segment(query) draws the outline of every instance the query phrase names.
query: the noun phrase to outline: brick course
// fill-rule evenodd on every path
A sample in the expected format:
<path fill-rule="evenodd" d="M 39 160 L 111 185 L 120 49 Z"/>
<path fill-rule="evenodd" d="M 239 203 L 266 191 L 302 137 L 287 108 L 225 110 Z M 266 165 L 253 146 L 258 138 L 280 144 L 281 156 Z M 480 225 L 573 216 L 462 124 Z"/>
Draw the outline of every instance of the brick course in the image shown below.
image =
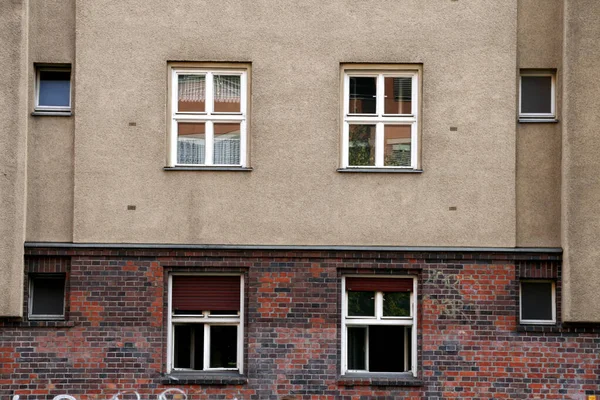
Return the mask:
<path fill-rule="evenodd" d="M 244 367 L 246 379 L 173 383 L 196 399 L 278 399 L 291 394 L 297 399 L 451 399 L 585 399 L 585 394 L 600 394 L 600 336 L 598 328 L 583 326 L 524 327 L 518 324 L 518 278 L 560 279 L 560 255 L 535 253 L 383 252 L 354 251 L 206 250 L 50 249 L 26 249 L 26 273 L 63 272 L 68 276 L 68 317 L 66 321 L 0 320 L 0 396 L 18 394 L 27 399 L 49 398 L 65 392 L 82 399 L 108 398 L 120 390 L 136 389 L 146 398 L 173 386 L 165 379 L 167 286 L 165 278 L 170 271 L 239 272 L 245 275 L 245 352 Z M 341 277 L 348 274 L 407 274 L 419 276 L 418 311 L 418 379 L 406 381 L 382 377 L 368 378 L 340 377 Z"/>

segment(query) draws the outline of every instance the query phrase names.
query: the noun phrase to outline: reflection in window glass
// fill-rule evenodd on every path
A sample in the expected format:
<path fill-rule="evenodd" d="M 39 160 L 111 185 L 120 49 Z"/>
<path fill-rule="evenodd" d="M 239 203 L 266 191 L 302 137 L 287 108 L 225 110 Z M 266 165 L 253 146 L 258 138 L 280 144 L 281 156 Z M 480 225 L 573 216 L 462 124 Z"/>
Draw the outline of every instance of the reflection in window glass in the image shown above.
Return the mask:
<path fill-rule="evenodd" d="M 178 75 L 178 112 L 205 112 L 205 75 Z"/>
<path fill-rule="evenodd" d="M 384 125 L 384 166 L 411 166 L 411 125 Z"/>
<path fill-rule="evenodd" d="M 375 316 L 375 292 L 370 292 L 348 291 L 348 316 Z"/>
<path fill-rule="evenodd" d="M 240 123 L 214 123 L 214 164 L 240 165 Z"/>
<path fill-rule="evenodd" d="M 39 90 L 38 105 L 45 107 L 70 107 L 70 71 L 59 71 L 41 70 L 39 73 Z"/>
<path fill-rule="evenodd" d="M 210 327 L 210 368 L 237 368 L 237 326 L 225 326 L 215 325 Z"/>
<path fill-rule="evenodd" d="M 367 328 L 363 327 L 349 327 L 347 331 L 348 333 L 348 369 L 353 370 L 366 370 L 366 365 L 365 363 L 366 359 L 365 355 L 366 351 L 366 336 Z"/>
<path fill-rule="evenodd" d="M 553 314 L 552 289 L 552 282 L 545 282 L 525 281 L 521 283 L 521 320 L 530 320 L 551 321 L 554 319 Z"/>
<path fill-rule="evenodd" d="M 376 77 L 350 77 L 349 100 L 349 114 L 376 114 L 376 94 L 377 88 Z"/>
<path fill-rule="evenodd" d="M 376 125 L 349 125 L 349 156 L 348 161 L 350 166 L 375 166 L 375 139 Z"/>
<path fill-rule="evenodd" d="M 201 370 L 203 369 L 203 358 L 204 326 L 200 324 L 193 325 L 176 325 L 174 328 L 174 368 Z"/>
<path fill-rule="evenodd" d="M 177 162 L 180 164 L 205 164 L 205 142 L 206 138 L 205 129 L 205 123 L 184 123 L 178 122 L 178 137 Z"/>
<path fill-rule="evenodd" d="M 521 113 L 546 114 L 552 114 L 552 77 L 548 76 L 531 76 L 523 75 L 521 78 Z"/>
<path fill-rule="evenodd" d="M 407 340 L 410 336 L 411 328 L 402 326 L 369 326 L 369 372 L 405 372 L 410 370 L 410 355 L 408 352 L 411 347 L 406 345 Z"/>
<path fill-rule="evenodd" d="M 33 278 L 32 277 L 31 297 L 30 301 L 32 302 L 31 311 L 31 316 L 53 316 L 60 317 L 64 316 L 65 282 L 65 278 L 56 276 L 51 277 L 43 276 L 38 276 Z"/>
<path fill-rule="evenodd" d="M 214 75 L 214 111 L 219 112 L 230 113 L 234 112 L 236 113 L 240 112 L 241 80 L 240 76 Z"/>
<path fill-rule="evenodd" d="M 387 292 L 383 294 L 383 316 L 393 316 L 395 317 L 410 316 L 410 292 Z"/>
<path fill-rule="evenodd" d="M 384 114 L 412 114 L 412 77 L 384 77 L 385 85 L 385 91 Z"/>

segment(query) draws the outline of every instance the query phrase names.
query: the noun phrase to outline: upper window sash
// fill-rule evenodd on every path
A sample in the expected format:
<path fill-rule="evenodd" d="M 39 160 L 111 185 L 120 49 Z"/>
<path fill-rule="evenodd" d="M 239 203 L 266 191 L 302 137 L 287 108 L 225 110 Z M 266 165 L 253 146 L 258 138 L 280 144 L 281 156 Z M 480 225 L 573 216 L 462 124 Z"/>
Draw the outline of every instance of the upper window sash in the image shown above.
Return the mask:
<path fill-rule="evenodd" d="M 519 78 L 519 117 L 524 118 L 541 119 L 556 118 L 556 74 L 552 72 L 545 72 L 525 71 L 521 71 Z M 551 82 L 550 105 L 551 109 L 549 113 L 530 113 L 522 112 L 523 104 L 522 105 L 523 95 L 523 77 L 547 77 L 551 78 Z"/>

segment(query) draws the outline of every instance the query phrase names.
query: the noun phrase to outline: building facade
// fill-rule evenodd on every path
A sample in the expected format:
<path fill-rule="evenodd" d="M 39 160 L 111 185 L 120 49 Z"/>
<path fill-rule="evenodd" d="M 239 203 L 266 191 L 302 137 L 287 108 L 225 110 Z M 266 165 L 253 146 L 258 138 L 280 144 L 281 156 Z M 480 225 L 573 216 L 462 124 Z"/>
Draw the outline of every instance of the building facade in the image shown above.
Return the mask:
<path fill-rule="evenodd" d="M 593 0 L 448 0 L 253 2 L 160 1 L 13 0 L 0 3 L 1 140 L 0 162 L 0 395 L 36 398 L 68 392 L 80 398 L 107 398 L 120 390 L 137 389 L 146 397 L 176 386 L 198 399 L 510 398 L 583 399 L 600 394 L 600 274 L 596 270 L 600 193 L 598 151 L 600 5 Z"/>

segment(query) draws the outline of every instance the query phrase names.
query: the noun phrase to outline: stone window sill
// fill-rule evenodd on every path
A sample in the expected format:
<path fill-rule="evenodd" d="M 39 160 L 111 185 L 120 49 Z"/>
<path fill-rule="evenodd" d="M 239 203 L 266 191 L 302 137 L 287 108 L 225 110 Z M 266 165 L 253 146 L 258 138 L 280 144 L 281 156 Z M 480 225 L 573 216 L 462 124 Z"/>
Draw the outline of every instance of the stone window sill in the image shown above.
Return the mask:
<path fill-rule="evenodd" d="M 193 166 L 188 167 L 184 166 L 176 166 L 174 167 L 163 167 L 164 171 L 224 171 L 245 172 L 249 172 L 253 170 L 251 167 L 242 167 L 230 166 L 232 167 L 224 166 Z"/>
<path fill-rule="evenodd" d="M 347 173 L 397 173 L 418 174 L 423 173 L 423 169 L 417 169 L 395 168 L 363 168 L 357 167 L 359 168 L 350 167 L 352 168 L 338 168 L 336 172 Z"/>
<path fill-rule="evenodd" d="M 195 384 L 208 385 L 241 385 L 246 384 L 248 380 L 246 376 L 241 375 L 235 372 L 200 372 L 196 373 L 190 372 L 175 372 L 165 375 L 161 380 L 161 384 L 170 385 Z"/>
<path fill-rule="evenodd" d="M 518 121 L 520 123 L 556 123 L 560 122 L 558 119 L 554 118 L 519 118 Z"/>
<path fill-rule="evenodd" d="M 72 116 L 72 112 L 70 111 L 34 111 L 30 114 L 33 116 L 43 116 L 62 117 L 68 117 Z"/>
<path fill-rule="evenodd" d="M 344 386 L 388 386 L 411 387 L 417 387 L 425 385 L 422 380 L 414 377 L 412 374 L 363 374 L 353 373 L 341 376 L 338 378 L 337 383 Z"/>

